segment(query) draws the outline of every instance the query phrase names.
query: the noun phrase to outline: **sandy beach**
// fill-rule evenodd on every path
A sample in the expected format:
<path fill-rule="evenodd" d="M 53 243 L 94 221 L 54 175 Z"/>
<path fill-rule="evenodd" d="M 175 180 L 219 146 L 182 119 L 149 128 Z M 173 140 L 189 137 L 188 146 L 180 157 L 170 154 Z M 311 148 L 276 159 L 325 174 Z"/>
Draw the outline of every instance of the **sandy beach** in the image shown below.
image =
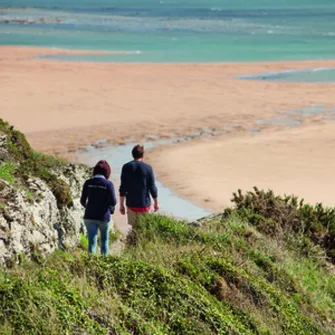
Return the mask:
<path fill-rule="evenodd" d="M 171 185 L 176 192 L 194 201 L 200 205 L 218 211 L 231 205 L 232 193 L 240 189 L 244 191 L 251 191 L 255 185 L 260 189 L 273 189 L 277 195 L 294 194 L 303 198 L 310 203 L 316 203 L 321 202 L 329 206 L 335 206 L 334 189 L 335 185 L 333 177 L 335 169 L 335 137 L 334 132 L 335 124 L 317 125 L 312 124 L 304 127 L 274 131 L 268 131 L 258 134 L 244 134 L 234 138 L 222 138 L 170 146 L 164 149 L 158 150 L 151 154 L 150 161 L 158 172 L 158 177 L 168 185 Z"/>
<path fill-rule="evenodd" d="M 335 122 L 326 121 L 318 116 L 302 118 L 301 125 L 295 128 L 261 124 L 261 132 L 253 133 L 246 130 L 253 128 L 256 120 L 273 118 L 276 112 L 284 112 L 315 105 L 334 106 L 335 85 L 254 81 L 237 79 L 236 76 L 292 69 L 335 67 L 335 61 L 275 62 L 270 63 L 174 64 L 128 64 L 69 62 L 37 59 L 36 55 L 57 54 L 70 51 L 43 48 L 9 47 L 0 47 L 1 117 L 25 133 L 35 149 L 45 152 L 66 156 L 71 152 L 103 139 L 110 143 L 124 143 L 128 141 L 142 141 L 152 135 L 168 138 L 184 136 L 207 129 L 213 129 L 223 135 L 203 138 L 160 148 L 151 152 L 148 158 L 160 180 L 179 193 L 212 210 L 218 210 L 229 204 L 231 193 L 239 188 L 248 190 L 254 185 L 264 188 L 272 188 L 279 193 L 295 193 L 312 202 L 319 201 L 334 205 L 333 194 L 334 184 L 333 180 L 335 141 Z M 230 125 L 238 125 L 233 130 Z"/>

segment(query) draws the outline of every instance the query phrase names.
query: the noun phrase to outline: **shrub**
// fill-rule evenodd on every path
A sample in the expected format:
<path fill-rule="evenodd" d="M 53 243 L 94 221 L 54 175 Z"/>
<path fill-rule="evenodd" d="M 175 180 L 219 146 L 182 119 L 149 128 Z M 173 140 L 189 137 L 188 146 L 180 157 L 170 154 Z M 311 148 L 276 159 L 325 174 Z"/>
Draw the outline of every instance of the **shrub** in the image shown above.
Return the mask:
<path fill-rule="evenodd" d="M 304 199 L 300 200 L 294 196 L 288 196 L 282 197 L 274 195 L 273 191 L 258 190 L 255 186 L 254 192 L 248 192 L 244 195 L 240 190 L 233 194 L 232 202 L 235 203 L 238 214 L 245 218 L 252 224 L 256 226 L 261 232 L 275 236 L 288 231 L 292 231 L 296 233 L 301 232 L 313 242 L 325 249 L 329 258 L 335 263 L 335 208 L 325 208 L 321 203 L 313 206 L 304 203 Z M 231 210 L 226 210 L 225 216 L 230 215 Z"/>

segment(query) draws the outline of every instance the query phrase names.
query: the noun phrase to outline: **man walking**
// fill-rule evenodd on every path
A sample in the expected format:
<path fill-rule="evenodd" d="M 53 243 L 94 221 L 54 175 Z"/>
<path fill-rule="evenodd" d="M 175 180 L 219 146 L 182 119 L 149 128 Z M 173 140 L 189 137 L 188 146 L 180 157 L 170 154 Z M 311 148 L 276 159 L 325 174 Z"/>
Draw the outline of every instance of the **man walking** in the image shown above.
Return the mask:
<path fill-rule="evenodd" d="M 126 212 L 125 207 L 125 200 L 126 200 L 128 224 L 135 228 L 137 224 L 139 216 L 143 215 L 149 211 L 151 207 L 151 202 L 150 195 L 154 201 L 154 210 L 158 211 L 159 207 L 158 200 L 158 195 L 152 168 L 150 165 L 143 162 L 144 152 L 144 147 L 140 145 L 136 145 L 132 150 L 132 155 L 134 160 L 127 163 L 123 166 L 121 174 L 121 182 L 119 190 L 120 198 L 120 213 L 124 216 Z"/>

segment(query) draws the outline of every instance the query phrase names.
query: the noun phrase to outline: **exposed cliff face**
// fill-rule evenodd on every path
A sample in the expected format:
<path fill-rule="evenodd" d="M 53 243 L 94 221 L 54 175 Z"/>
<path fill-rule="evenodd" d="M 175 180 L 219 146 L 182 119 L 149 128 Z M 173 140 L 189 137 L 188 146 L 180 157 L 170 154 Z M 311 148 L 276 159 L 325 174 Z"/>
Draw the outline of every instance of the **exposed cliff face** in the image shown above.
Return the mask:
<path fill-rule="evenodd" d="M 65 248 L 77 246 L 79 239 L 79 234 L 83 229 L 83 209 L 79 202 L 82 185 L 89 175 L 89 168 L 85 166 L 62 162 L 52 157 L 39 154 L 32 150 L 22 134 L 15 131 L 6 124 L 2 121 L 0 125 L 0 264 L 7 264 L 17 260 L 22 255 L 28 256 L 36 252 L 46 255 L 59 247 Z"/>

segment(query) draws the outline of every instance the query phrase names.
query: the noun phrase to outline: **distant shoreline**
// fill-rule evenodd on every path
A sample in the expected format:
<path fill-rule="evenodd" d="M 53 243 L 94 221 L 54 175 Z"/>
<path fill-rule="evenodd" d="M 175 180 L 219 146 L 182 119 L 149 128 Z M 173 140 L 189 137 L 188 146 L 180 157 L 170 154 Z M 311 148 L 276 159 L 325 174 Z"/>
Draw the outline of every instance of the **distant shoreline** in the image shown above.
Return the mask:
<path fill-rule="evenodd" d="M 21 45 L 17 46 L 7 45 L 0 45 L 0 50 L 9 50 L 8 54 L 15 53 L 15 51 L 19 51 L 19 55 L 24 55 L 24 54 L 37 57 L 43 55 L 78 55 L 110 54 L 122 54 L 126 51 L 119 51 L 97 50 L 91 50 L 73 49 L 69 49 L 54 47 L 31 46 Z"/>
<path fill-rule="evenodd" d="M 139 65 L 143 64 L 174 65 L 241 65 L 241 67 L 245 67 L 245 65 L 259 65 L 259 68 L 263 68 L 263 64 L 280 70 L 273 72 L 276 73 L 302 71 L 309 70 L 313 70 L 313 64 L 317 64 L 316 70 L 324 69 L 335 70 L 335 65 L 327 68 L 322 66 L 321 64 L 335 64 L 335 56 L 331 58 L 317 58 L 308 60 L 304 59 L 299 60 L 295 59 L 289 60 L 256 60 L 244 61 L 244 60 L 228 61 L 163 61 L 117 61 L 113 60 L 107 61 L 87 60 L 65 59 L 57 59 L 57 56 L 66 56 L 105 55 L 124 55 L 141 54 L 145 52 L 138 50 L 113 50 L 91 49 L 69 48 L 42 46 L 0 44 L 0 50 L 13 50 L 17 49 L 20 50 L 19 54 L 25 54 L 40 59 L 73 63 L 77 63 L 120 64 L 118 65 L 129 64 Z M 248 79 L 260 73 L 235 73 L 241 79 Z M 287 68 L 286 66 L 292 64 L 295 68 Z M 43 56 L 52 56 L 49 58 L 43 58 Z M 272 73 L 266 71 L 264 74 Z M 305 68 L 301 65 L 305 64 Z"/>

